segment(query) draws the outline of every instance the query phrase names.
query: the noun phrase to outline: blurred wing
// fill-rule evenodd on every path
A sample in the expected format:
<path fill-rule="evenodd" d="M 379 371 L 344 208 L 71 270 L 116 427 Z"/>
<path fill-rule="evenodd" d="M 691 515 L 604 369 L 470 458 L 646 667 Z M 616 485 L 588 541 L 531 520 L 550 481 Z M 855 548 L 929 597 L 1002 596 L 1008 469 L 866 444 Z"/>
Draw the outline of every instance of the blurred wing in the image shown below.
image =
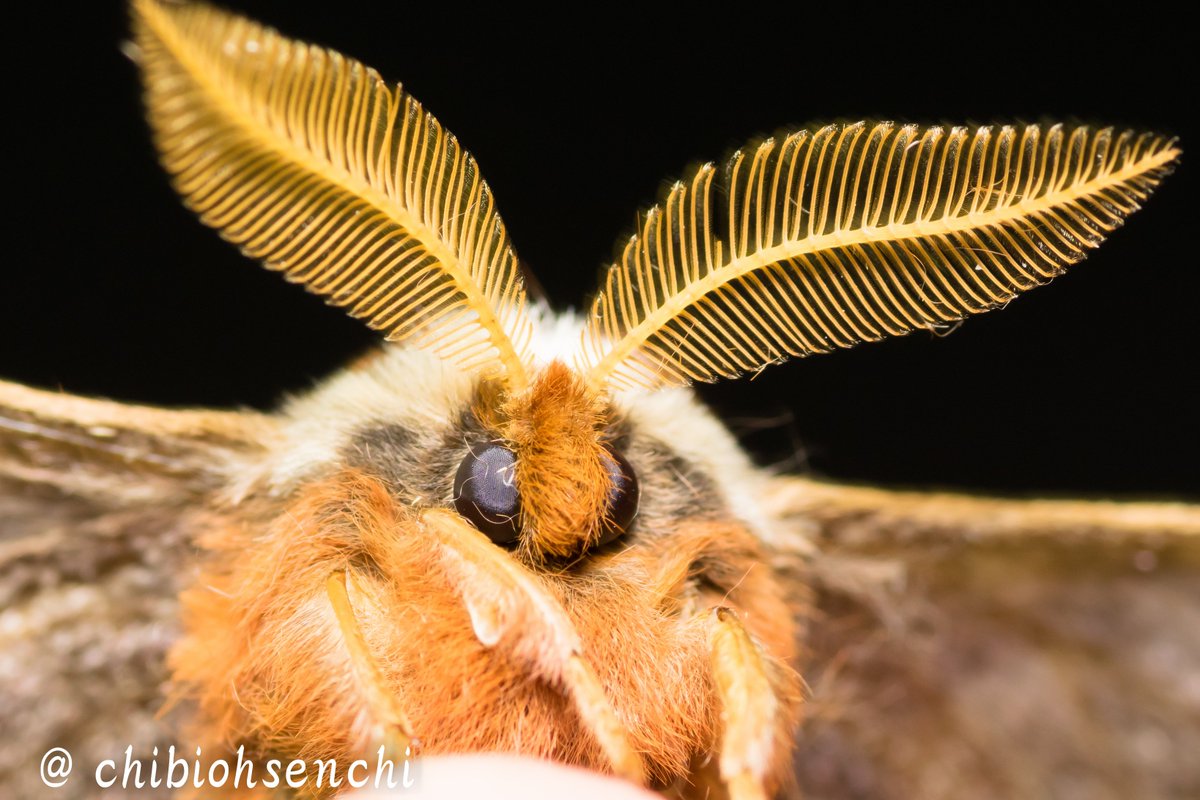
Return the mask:
<path fill-rule="evenodd" d="M 777 482 L 768 504 L 820 545 L 809 576 L 816 592 L 807 678 L 814 692 L 796 763 L 809 798 L 1086 798 L 1094 800 L 1200 797 L 1200 511 L 1200 507 L 1178 504 L 998 500 L 945 494 L 894 492 L 787 479 Z"/>
<path fill-rule="evenodd" d="M 951 128 L 861 122 L 800 131 L 735 154 L 722 174 L 707 164 L 688 181 L 676 183 L 662 203 L 651 209 L 607 276 L 593 304 L 578 359 L 593 385 L 657 387 L 736 376 L 795 355 L 806 355 L 938 326 L 1005 304 L 1019 293 L 1053 278 L 1095 246 L 1150 194 L 1179 153 L 1170 139 L 1146 133 L 1060 126 Z"/>
<path fill-rule="evenodd" d="M 128 743 L 141 752 L 167 739 L 155 714 L 163 702 L 164 654 L 176 631 L 176 596 L 193 550 L 184 519 L 220 486 L 226 472 L 271 435 L 271 424 L 259 415 L 196 411 L 170 411 L 74 397 L 0 382 L 0 709 L 0 796 L 31 797 L 45 793 L 36 771 L 43 752 L 56 745 L 72 751 L 80 775 L 91 775 L 97 758 L 117 757 Z"/>
<path fill-rule="evenodd" d="M 500 369 L 516 389 L 526 383 L 524 353 L 531 333 L 517 258 L 474 159 L 407 92 L 387 86 L 376 72 L 333 51 L 289 40 L 271 29 L 202 4 L 170 5 L 153 0 L 134 0 L 134 29 L 144 76 L 149 117 L 163 162 L 188 205 L 242 251 L 394 339 L 428 349 L 468 370 Z"/>

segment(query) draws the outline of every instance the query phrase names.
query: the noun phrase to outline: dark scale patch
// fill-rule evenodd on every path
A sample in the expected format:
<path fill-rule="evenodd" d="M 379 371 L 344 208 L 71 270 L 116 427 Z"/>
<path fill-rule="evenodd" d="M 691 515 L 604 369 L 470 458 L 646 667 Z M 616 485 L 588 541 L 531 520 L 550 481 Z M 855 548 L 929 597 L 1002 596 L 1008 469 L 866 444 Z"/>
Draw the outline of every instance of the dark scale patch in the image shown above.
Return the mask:
<path fill-rule="evenodd" d="M 419 428 L 409 425 L 382 422 L 367 425 L 352 439 L 345 452 L 346 464 L 380 478 L 398 499 L 407 504 L 452 507 L 453 476 L 467 453 L 470 442 L 485 439 L 489 436 L 470 409 L 465 407 L 454 420 L 439 428 Z"/>
<path fill-rule="evenodd" d="M 722 519 L 728 516 L 714 477 L 673 450 L 670 446 L 647 431 L 638 430 L 623 418 L 610 425 L 607 438 L 613 448 L 624 454 L 636 472 L 641 491 L 638 515 L 632 533 L 651 532 L 683 518 L 700 519 Z"/>
<path fill-rule="evenodd" d="M 495 434 L 484 427 L 469 406 L 442 427 L 419 428 L 409 424 L 382 422 L 365 426 L 345 449 L 346 464 L 380 478 L 402 503 L 453 508 L 453 477 L 469 451 L 469 444 L 494 440 Z M 611 424 L 605 438 L 613 449 L 623 454 L 635 470 L 640 489 L 639 511 L 629 533 L 634 537 L 653 536 L 655 531 L 668 530 L 680 519 L 720 520 L 729 517 L 714 478 L 647 431 L 640 431 L 623 419 Z"/>

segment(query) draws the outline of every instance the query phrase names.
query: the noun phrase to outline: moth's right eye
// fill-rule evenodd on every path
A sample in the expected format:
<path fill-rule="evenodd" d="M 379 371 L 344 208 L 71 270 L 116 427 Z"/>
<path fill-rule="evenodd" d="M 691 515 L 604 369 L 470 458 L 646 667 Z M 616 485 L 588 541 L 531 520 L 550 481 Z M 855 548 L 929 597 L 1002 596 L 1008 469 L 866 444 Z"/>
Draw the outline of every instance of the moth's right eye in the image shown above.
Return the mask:
<path fill-rule="evenodd" d="M 515 454 L 505 447 L 492 443 L 472 445 L 457 472 L 454 484 L 454 502 L 456 510 L 498 545 L 510 545 L 516 542 L 519 534 L 520 497 L 515 482 Z"/>

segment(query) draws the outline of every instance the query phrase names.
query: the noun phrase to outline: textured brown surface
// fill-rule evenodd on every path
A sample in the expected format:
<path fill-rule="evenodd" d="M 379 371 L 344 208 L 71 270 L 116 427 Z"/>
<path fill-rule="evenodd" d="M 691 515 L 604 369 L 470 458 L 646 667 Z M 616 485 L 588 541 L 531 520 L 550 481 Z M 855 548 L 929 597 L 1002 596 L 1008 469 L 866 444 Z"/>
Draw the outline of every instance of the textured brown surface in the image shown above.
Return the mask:
<path fill-rule="evenodd" d="M 0 785 L 10 797 L 35 797 L 46 791 L 36 772 L 42 755 L 49 747 L 64 747 L 74 755 L 78 774 L 90 775 L 99 759 L 118 757 L 128 744 L 146 754 L 154 744 L 171 742 L 164 721 L 154 719 L 164 699 L 165 653 L 179 632 L 177 595 L 194 559 L 184 512 L 203 505 L 222 481 L 218 469 L 252 446 L 246 437 L 266 434 L 266 423 L 256 415 L 161 410 L 68 396 L 0 382 L 0 710 Z M 86 782 L 77 779 L 59 791 L 61 797 L 82 796 Z"/>
<path fill-rule="evenodd" d="M 808 796 L 820 798 L 1191 798 L 1200 789 L 1200 614 L 1200 509 L 1179 504 L 1137 504 L 1002 500 L 845 487 L 794 479 L 777 483 L 774 503 L 816 534 L 822 553 L 811 566 L 817 597 L 805 676 L 813 690 L 809 720 L 799 739 L 796 764 Z"/>

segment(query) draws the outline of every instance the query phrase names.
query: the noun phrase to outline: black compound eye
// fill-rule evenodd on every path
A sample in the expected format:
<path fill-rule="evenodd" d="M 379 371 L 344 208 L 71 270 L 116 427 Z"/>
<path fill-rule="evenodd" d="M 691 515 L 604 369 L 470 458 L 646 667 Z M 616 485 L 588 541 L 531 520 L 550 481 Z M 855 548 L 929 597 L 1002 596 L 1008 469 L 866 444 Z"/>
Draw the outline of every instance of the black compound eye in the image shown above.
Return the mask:
<path fill-rule="evenodd" d="M 515 482 L 515 454 L 496 443 L 473 444 L 457 471 L 454 484 L 454 502 L 456 510 L 475 525 L 494 542 L 501 545 L 510 545 L 518 539 L 519 531 L 520 499 Z"/>
<path fill-rule="evenodd" d="M 631 465 L 624 456 L 614 450 L 608 450 L 606 464 L 612 484 L 608 499 L 608 504 L 603 532 L 597 544 L 604 545 L 616 539 L 627 530 L 638 512 L 640 493 L 636 475 Z"/>

